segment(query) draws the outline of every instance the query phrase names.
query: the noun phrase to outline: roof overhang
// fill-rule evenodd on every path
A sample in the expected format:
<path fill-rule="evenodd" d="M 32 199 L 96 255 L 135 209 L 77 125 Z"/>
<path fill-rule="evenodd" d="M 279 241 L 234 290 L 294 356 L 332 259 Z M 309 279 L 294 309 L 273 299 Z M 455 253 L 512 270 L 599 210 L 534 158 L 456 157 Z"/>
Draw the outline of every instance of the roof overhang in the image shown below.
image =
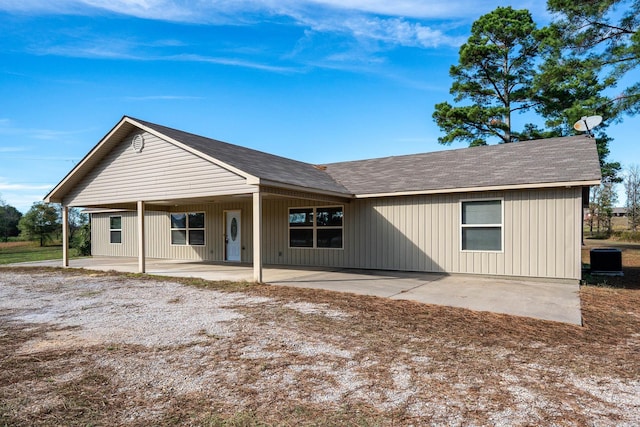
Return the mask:
<path fill-rule="evenodd" d="M 420 195 L 441 194 L 463 193 L 514 190 L 551 188 L 568 187 L 582 187 L 596 185 L 600 184 L 601 180 L 593 180 L 591 181 L 581 181 L 561 182 L 522 184 L 495 186 L 476 187 L 456 188 L 448 188 L 428 190 L 422 190 L 384 193 L 358 194 L 354 195 L 356 199 L 391 197 Z"/>
<path fill-rule="evenodd" d="M 285 195 L 288 194 L 298 194 L 298 196 L 290 196 L 297 198 L 323 200 L 328 199 L 334 199 L 337 201 L 347 202 L 354 198 L 354 195 L 311 188 L 261 179 L 263 180 L 257 180 L 262 191 L 273 194 Z"/>

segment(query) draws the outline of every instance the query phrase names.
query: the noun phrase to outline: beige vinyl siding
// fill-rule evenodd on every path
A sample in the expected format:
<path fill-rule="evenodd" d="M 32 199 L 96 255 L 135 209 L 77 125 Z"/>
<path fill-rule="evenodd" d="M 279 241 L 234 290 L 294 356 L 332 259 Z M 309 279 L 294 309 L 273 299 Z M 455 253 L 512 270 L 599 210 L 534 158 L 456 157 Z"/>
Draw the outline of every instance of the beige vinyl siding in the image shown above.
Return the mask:
<path fill-rule="evenodd" d="M 255 187 L 246 184 L 246 179 L 180 148 L 149 133 L 144 133 L 144 148 L 139 154 L 131 148 L 131 141 L 137 132 L 127 136 L 86 176 L 69 193 L 64 200 L 64 205 L 87 206 L 111 203 L 134 202 L 138 200 L 150 201 L 194 197 L 208 197 L 219 195 L 245 193 L 254 191 Z"/>
<path fill-rule="evenodd" d="M 581 274 L 580 252 L 582 191 L 577 187 L 542 190 L 525 190 L 363 199 L 344 204 L 343 249 L 317 248 L 288 248 L 288 214 L 291 207 L 333 206 L 337 204 L 265 197 L 263 208 L 263 264 L 314 266 L 477 274 L 574 279 L 579 279 Z M 224 211 L 239 209 L 242 215 L 242 262 L 252 262 L 252 205 L 248 200 L 234 203 L 180 206 L 171 209 L 176 212 L 204 211 L 206 215 L 206 245 L 202 247 L 170 246 L 169 212 L 146 211 L 147 254 L 151 258 L 202 259 L 220 261 L 224 258 Z M 503 250 L 490 252 L 464 252 L 460 250 L 460 200 L 503 199 Z M 135 212 L 123 214 L 123 244 L 109 245 L 109 214 L 94 214 L 92 225 L 94 255 L 113 255 L 136 256 Z"/>

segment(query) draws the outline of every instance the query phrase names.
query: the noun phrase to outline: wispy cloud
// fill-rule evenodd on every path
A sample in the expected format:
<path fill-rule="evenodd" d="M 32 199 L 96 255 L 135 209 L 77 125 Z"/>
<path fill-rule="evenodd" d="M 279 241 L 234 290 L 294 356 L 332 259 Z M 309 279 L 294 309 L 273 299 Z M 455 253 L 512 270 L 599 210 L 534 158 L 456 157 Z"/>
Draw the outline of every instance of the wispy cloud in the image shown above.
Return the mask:
<path fill-rule="evenodd" d="M 191 2 L 172 0 L 58 0 L 54 2 L 46 0 L 9 0 L 0 4 L 0 9 L 36 13 L 59 13 L 88 14 L 103 11 L 146 19 L 188 23 L 246 25 L 267 19 L 271 21 L 278 18 L 285 18 L 286 23 L 309 27 L 314 31 L 351 33 L 354 37 L 374 39 L 405 46 L 433 47 L 460 43 L 457 38 L 445 34 L 442 30 L 426 24 L 421 20 L 473 18 L 478 16 L 485 2 L 469 1 L 449 1 L 399 0 L 391 2 L 384 0 L 218 0 Z M 108 57 L 110 50 L 85 53 Z"/>
<path fill-rule="evenodd" d="M 300 67 L 276 65 L 230 56 L 218 56 L 190 53 L 173 53 L 173 50 L 166 52 L 162 49 L 155 49 L 163 47 L 178 47 L 186 45 L 177 41 L 170 44 L 157 43 L 145 41 L 112 39 L 99 36 L 95 37 L 91 36 L 65 43 L 51 46 L 36 46 L 31 49 L 33 53 L 39 55 L 52 55 L 79 58 L 130 60 L 139 61 L 164 61 L 209 63 L 244 68 L 255 69 L 283 74 L 298 73 L 303 71 Z M 158 99 L 188 99 L 184 97 L 163 97 Z"/>
<path fill-rule="evenodd" d="M 47 190 L 53 187 L 49 184 L 36 185 L 30 184 L 13 184 L 6 182 L 0 182 L 0 191 L 26 191 L 43 190 Z"/>
<path fill-rule="evenodd" d="M 52 189 L 53 185 L 43 184 L 14 184 L 3 181 L 2 182 L 0 177 L 0 199 L 9 205 L 14 207 L 25 214 L 28 211 L 34 202 L 41 201 L 46 193 Z"/>
<path fill-rule="evenodd" d="M 68 131 L 53 129 L 31 128 L 26 128 L 13 126 L 10 120 L 6 119 L 0 119 L 0 135 L 14 135 L 41 140 L 60 140 L 89 131 L 85 129 Z M 18 150 L 13 149 L 10 151 L 18 151 Z M 24 151 L 27 149 L 22 149 L 20 151 Z"/>
<path fill-rule="evenodd" d="M 142 55 L 131 53 L 131 43 L 126 43 L 114 44 L 104 39 L 92 39 L 94 40 L 84 41 L 81 44 L 73 42 L 68 44 L 59 44 L 51 46 L 38 46 L 33 48 L 32 52 L 39 55 L 50 55 L 80 58 L 132 60 L 147 60 L 148 58 Z"/>
<path fill-rule="evenodd" d="M 318 21 L 310 17 L 304 22 L 314 30 L 321 32 L 341 32 L 350 34 L 357 39 L 371 40 L 385 43 L 389 45 L 397 45 L 409 47 L 434 48 L 440 46 L 458 46 L 464 42 L 464 38 L 447 35 L 441 30 L 402 18 L 384 18 L 368 16 L 354 16 L 341 19 Z"/>
<path fill-rule="evenodd" d="M 186 22 L 211 22 L 226 17 L 230 19 L 244 13 L 266 12 L 272 15 L 286 15 L 291 10 L 298 10 L 311 7 L 390 16 L 398 16 L 422 19 L 475 18 L 479 15 L 505 3 L 498 0 L 479 1 L 475 0 L 396 0 L 392 1 L 386 0 L 220 0 L 198 1 L 169 0 L 4 0 L 0 4 L 0 9 L 12 11 L 60 13 L 87 13 L 91 9 L 105 10 L 116 13 L 150 19 L 157 19 Z M 546 4 L 537 0 L 520 0 L 518 7 L 540 12 L 546 10 Z"/>
<path fill-rule="evenodd" d="M 197 0 L 0 0 L 0 10 L 33 14 L 46 13 L 85 15 L 103 15 L 107 12 L 124 16 L 186 24 L 223 25 L 239 27 L 262 24 L 268 25 L 270 31 L 279 26 L 286 27 L 299 35 L 298 43 L 275 47 L 251 53 L 241 51 L 248 46 L 231 38 L 221 44 L 209 43 L 205 51 L 199 46 L 192 46 L 173 36 L 156 40 L 147 40 L 106 36 L 91 31 L 81 34 L 67 34 L 63 41 L 37 45 L 32 52 L 37 54 L 100 59 L 200 62 L 279 73 L 303 73 L 315 67 L 354 69 L 383 63 L 388 52 L 400 47 L 423 49 L 455 48 L 465 42 L 469 23 L 505 2 L 498 0 L 430 0 Z M 533 0 L 521 0 L 517 7 L 534 9 L 538 14 L 546 12 L 544 2 Z"/>
<path fill-rule="evenodd" d="M 10 147 L 4 147 L 0 146 L 0 153 L 9 153 L 26 151 L 26 148 L 22 147 L 14 147 L 8 146 Z"/>
<path fill-rule="evenodd" d="M 296 68 L 270 65 L 242 59 L 221 57 L 213 57 L 195 54 L 182 54 L 163 58 L 166 60 L 172 60 L 192 62 L 204 62 L 232 66 L 257 69 L 267 71 L 282 73 L 296 73 L 302 71 Z"/>
<path fill-rule="evenodd" d="M 203 97 L 191 96 L 169 95 L 152 95 L 148 96 L 130 96 L 124 97 L 124 100 L 129 101 L 146 101 L 167 100 L 197 100 L 204 99 Z"/>

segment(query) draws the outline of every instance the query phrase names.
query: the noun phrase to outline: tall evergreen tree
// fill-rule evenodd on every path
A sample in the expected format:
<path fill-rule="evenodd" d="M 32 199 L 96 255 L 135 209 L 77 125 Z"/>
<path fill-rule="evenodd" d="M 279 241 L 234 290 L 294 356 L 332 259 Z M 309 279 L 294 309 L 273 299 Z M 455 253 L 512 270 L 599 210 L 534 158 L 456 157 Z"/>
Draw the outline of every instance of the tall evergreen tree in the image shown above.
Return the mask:
<path fill-rule="evenodd" d="M 519 139 L 519 134 L 512 129 L 512 113 L 527 111 L 533 107 L 532 96 L 532 83 L 535 72 L 534 61 L 538 53 L 538 43 L 535 36 L 536 26 L 528 10 L 515 10 L 510 7 L 499 7 L 493 11 L 481 17 L 473 23 L 469 39 L 459 50 L 459 64 L 450 67 L 450 75 L 454 80 L 450 92 L 454 97 L 454 101 L 463 105 L 453 106 L 446 101 L 436 105 L 433 117 L 437 124 L 446 134 L 438 139 L 441 144 L 449 144 L 455 141 L 464 141 L 472 145 L 486 145 L 488 138 L 496 138 L 502 143 L 508 143 Z"/>
<path fill-rule="evenodd" d="M 533 86 L 535 93 L 536 106 L 535 110 L 545 119 L 546 131 L 542 132 L 544 137 L 574 135 L 573 124 L 583 117 L 598 114 L 605 118 L 604 122 L 594 130 L 603 178 L 608 179 L 615 183 L 622 181 L 619 175 L 622 166 L 617 162 L 608 161 L 610 137 L 606 135 L 606 129 L 613 122 L 610 117 L 615 116 L 607 97 L 602 94 L 609 86 L 599 77 L 597 69 L 591 61 L 578 58 L 569 51 L 564 44 L 560 28 L 553 24 L 537 33 L 541 40 L 540 55 L 543 60 L 535 77 Z"/>
<path fill-rule="evenodd" d="M 636 0 L 548 0 L 548 7 L 550 11 L 561 14 L 555 24 L 561 30 L 563 43 L 582 59 L 586 59 L 593 68 L 603 72 L 602 76 L 608 86 L 613 86 L 626 74 L 640 65 L 640 2 Z M 640 112 L 640 82 L 633 82 L 610 101 L 616 115 L 623 112 L 634 114 Z"/>

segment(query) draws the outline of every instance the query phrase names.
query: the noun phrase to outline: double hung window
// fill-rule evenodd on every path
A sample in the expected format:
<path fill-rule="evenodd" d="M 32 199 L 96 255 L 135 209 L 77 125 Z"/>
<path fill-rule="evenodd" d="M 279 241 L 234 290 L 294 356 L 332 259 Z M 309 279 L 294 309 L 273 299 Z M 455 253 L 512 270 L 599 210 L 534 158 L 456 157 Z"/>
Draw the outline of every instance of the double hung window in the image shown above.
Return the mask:
<path fill-rule="evenodd" d="M 200 246 L 205 245 L 205 216 L 204 212 L 198 212 L 194 213 L 171 213 L 171 245 L 185 245 Z"/>
<path fill-rule="evenodd" d="M 502 200 L 474 200 L 474 201 L 461 201 L 461 249 L 464 251 L 503 251 L 503 211 Z"/>
<path fill-rule="evenodd" d="M 122 216 L 109 216 L 110 226 L 110 243 L 114 243 L 118 244 L 122 243 Z"/>

